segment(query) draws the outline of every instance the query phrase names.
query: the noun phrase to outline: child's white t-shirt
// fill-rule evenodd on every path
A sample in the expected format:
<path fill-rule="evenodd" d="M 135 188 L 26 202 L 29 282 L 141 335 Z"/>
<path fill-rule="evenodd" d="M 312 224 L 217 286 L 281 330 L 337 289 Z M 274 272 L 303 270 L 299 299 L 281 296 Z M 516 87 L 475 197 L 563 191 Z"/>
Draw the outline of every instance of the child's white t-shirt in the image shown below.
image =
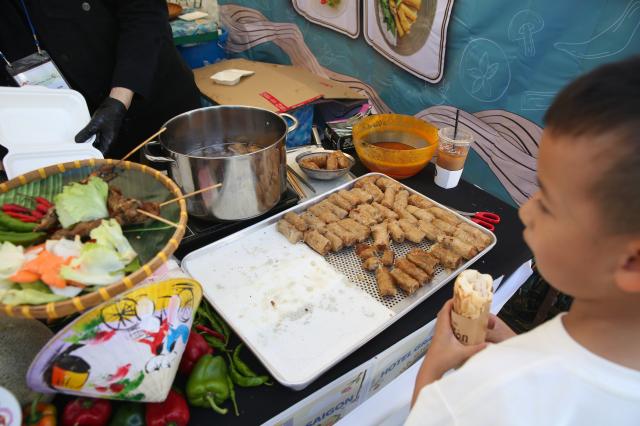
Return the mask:
<path fill-rule="evenodd" d="M 640 425 L 640 371 L 623 367 L 591 353 L 570 337 L 559 316 L 531 331 L 487 348 L 473 357 L 460 369 L 422 389 L 405 425 L 537 425 Z"/>

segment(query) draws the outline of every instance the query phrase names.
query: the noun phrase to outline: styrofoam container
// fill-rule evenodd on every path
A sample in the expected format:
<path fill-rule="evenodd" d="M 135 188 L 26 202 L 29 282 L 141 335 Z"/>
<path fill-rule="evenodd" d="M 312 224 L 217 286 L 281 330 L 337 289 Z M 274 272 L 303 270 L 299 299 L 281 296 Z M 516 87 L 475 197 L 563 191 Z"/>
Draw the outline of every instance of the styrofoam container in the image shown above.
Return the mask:
<path fill-rule="evenodd" d="M 38 168 L 60 163 L 91 158 L 103 158 L 102 153 L 92 145 L 95 137 L 84 143 L 76 144 L 74 137 L 90 120 L 89 110 L 82 95 L 76 91 L 63 89 L 53 89 L 26 86 L 21 88 L 0 87 L 0 144 L 7 148 L 9 152 L 3 160 L 3 165 L 9 179 Z"/>

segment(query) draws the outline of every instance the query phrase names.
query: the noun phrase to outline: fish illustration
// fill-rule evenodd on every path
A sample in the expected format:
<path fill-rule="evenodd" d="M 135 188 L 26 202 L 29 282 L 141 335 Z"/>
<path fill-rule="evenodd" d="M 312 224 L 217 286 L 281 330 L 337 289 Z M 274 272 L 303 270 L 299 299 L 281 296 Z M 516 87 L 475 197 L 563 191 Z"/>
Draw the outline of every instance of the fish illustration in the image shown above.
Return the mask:
<path fill-rule="evenodd" d="M 633 0 L 627 6 L 619 18 L 610 26 L 598 34 L 588 40 L 580 42 L 557 42 L 553 44 L 555 48 L 577 58 L 591 60 L 605 58 L 620 53 L 629 45 L 640 25 L 640 0 Z M 611 37 L 621 37 L 626 40 L 622 46 L 614 46 L 612 42 Z"/>

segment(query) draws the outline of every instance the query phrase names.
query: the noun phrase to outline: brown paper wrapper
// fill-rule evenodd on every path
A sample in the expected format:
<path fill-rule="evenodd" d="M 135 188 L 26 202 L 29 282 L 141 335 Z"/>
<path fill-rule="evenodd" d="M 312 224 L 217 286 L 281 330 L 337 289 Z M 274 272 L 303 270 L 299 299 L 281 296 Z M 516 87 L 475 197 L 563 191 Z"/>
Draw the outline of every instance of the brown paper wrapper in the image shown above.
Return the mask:
<path fill-rule="evenodd" d="M 470 319 L 460 315 L 452 310 L 451 315 L 452 326 L 454 334 L 459 341 L 465 345 L 476 345 L 485 341 L 488 326 L 489 312 L 487 311 L 479 317 L 474 319 Z"/>

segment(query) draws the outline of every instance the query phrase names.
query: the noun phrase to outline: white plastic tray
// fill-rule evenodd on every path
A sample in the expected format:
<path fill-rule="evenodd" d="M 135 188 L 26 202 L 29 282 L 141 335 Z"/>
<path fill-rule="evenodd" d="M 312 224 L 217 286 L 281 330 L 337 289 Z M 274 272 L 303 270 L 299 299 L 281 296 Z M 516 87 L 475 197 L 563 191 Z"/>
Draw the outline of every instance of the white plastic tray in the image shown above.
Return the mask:
<path fill-rule="evenodd" d="M 439 269 L 431 283 L 422 287 L 412 295 L 399 294 L 392 298 L 382 298 L 378 295 L 374 274 L 363 270 L 353 248 L 345 248 L 341 252 L 322 257 L 304 244 L 291 244 L 276 230 L 275 223 L 288 211 L 301 212 L 337 191 L 354 186 L 352 181 L 239 232 L 186 255 L 182 263 L 183 269 L 202 284 L 205 297 L 252 350 L 274 377 L 284 385 L 297 390 L 305 387 L 327 370 L 367 342 L 423 301 L 490 250 L 495 244 L 495 236 L 469 220 L 458 215 L 460 219 L 493 236 L 492 244 L 476 256 L 454 271 Z M 416 246 L 426 248 L 431 244 L 426 242 L 419 245 L 410 243 L 394 244 L 396 255 L 401 256 Z M 418 192 L 404 186 L 411 193 Z"/>

